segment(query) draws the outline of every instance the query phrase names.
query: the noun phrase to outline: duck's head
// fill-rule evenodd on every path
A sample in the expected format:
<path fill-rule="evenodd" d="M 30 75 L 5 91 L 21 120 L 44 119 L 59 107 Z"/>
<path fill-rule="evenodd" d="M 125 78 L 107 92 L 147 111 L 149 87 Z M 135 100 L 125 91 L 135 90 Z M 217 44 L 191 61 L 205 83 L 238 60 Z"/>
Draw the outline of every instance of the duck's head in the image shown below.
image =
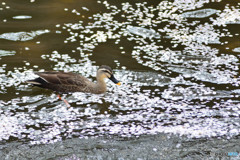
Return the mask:
<path fill-rule="evenodd" d="M 108 78 L 113 82 L 118 85 L 121 85 L 121 83 L 114 77 L 111 67 L 105 65 L 101 65 L 103 66 L 100 66 L 97 72 L 97 77 L 101 79 Z"/>

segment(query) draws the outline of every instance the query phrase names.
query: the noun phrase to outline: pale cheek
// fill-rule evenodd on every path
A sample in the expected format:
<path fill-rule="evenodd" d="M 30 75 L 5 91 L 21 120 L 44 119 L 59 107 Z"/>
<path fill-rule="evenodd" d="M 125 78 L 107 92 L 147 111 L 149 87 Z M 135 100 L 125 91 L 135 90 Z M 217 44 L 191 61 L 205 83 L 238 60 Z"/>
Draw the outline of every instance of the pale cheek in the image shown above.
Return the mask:
<path fill-rule="evenodd" d="M 104 78 L 110 78 L 110 75 L 106 74 L 105 73 Z"/>
<path fill-rule="evenodd" d="M 102 79 L 107 78 L 107 76 L 106 75 L 102 75 L 101 78 Z"/>

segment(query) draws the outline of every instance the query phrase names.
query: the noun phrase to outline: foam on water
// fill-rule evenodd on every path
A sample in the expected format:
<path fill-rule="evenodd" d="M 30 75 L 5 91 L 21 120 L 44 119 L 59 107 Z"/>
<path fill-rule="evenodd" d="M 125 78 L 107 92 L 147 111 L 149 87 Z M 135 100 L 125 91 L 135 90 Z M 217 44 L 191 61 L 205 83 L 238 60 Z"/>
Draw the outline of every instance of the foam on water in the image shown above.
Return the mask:
<path fill-rule="evenodd" d="M 60 140 L 64 137 L 80 136 L 81 137 L 97 135 L 97 136 L 109 134 L 114 135 L 120 135 L 124 137 L 138 136 L 144 134 L 156 134 L 160 132 L 180 134 L 192 137 L 219 136 L 233 136 L 237 134 L 239 130 L 235 124 L 231 129 L 228 124 L 231 119 L 228 117 L 237 117 L 240 115 L 238 102 L 223 102 L 217 103 L 210 108 L 205 108 L 205 104 L 188 104 L 194 99 L 203 101 L 239 95 L 239 92 L 234 92 L 214 91 L 213 89 L 202 86 L 196 83 L 188 82 L 182 77 L 172 78 L 149 72 L 138 72 L 124 71 L 118 70 L 114 76 L 121 77 L 123 85 L 119 87 L 108 83 L 108 93 L 104 95 L 95 95 L 80 93 L 75 93 L 66 97 L 73 106 L 69 109 L 61 102 L 57 101 L 56 97 L 53 93 L 50 97 L 43 95 L 30 97 L 26 96 L 21 98 L 13 99 L 8 102 L 0 102 L 0 106 L 6 108 L 1 111 L 1 121 L 7 121 L 12 125 L 6 125 L 2 122 L 1 130 L 2 140 L 14 137 L 21 139 L 29 139 L 32 144 L 47 143 L 52 143 Z M 16 81 L 15 77 L 22 79 L 32 78 L 32 72 L 26 71 L 21 74 L 10 73 L 9 81 Z M 95 74 L 96 68 L 89 62 L 84 66 L 79 66 L 75 69 L 89 78 L 90 74 L 85 73 L 86 68 L 93 68 L 91 74 Z M 158 89 L 152 90 L 141 91 L 143 86 L 153 86 L 157 87 L 170 86 L 161 93 Z M 191 85 L 188 87 L 175 87 L 178 85 Z M 102 108 L 101 104 L 109 104 L 107 108 Z M 153 95 L 162 93 L 162 98 Z M 12 111 L 19 110 L 13 116 Z M 157 76 L 161 79 L 155 82 Z M 28 110 L 28 112 L 21 112 L 21 110 Z M 168 99 L 174 101 L 166 101 Z M 230 128 L 231 132 L 227 132 Z M 46 105 L 51 106 L 46 108 Z"/>

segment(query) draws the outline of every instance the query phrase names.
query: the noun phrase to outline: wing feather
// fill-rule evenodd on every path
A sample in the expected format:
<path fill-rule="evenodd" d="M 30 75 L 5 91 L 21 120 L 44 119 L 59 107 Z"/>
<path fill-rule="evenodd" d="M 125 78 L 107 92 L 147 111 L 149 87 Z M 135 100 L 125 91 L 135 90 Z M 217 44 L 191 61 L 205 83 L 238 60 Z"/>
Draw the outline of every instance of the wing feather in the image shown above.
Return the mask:
<path fill-rule="evenodd" d="M 51 71 L 47 72 L 38 72 L 34 73 L 36 74 L 46 81 L 46 82 L 54 84 L 71 85 L 83 86 L 83 87 L 87 85 L 88 82 L 91 82 L 88 79 L 78 74 L 77 74 L 70 72 L 60 72 Z"/>

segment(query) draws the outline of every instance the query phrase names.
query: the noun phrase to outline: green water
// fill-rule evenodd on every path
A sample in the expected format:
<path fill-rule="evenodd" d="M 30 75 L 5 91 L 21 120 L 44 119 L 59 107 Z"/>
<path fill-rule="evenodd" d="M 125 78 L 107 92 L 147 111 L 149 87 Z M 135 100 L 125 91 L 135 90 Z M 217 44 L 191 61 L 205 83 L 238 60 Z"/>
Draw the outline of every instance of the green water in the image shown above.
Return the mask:
<path fill-rule="evenodd" d="M 209 2 L 205 1 L 156 1 L 152 2 L 134 1 L 70 1 L 65 0 L 57 1 L 20 1 L 9 0 L 0 3 L 0 136 L 1 159 L 138 159 L 237 159 L 239 152 L 238 146 L 240 129 L 239 124 L 240 105 L 239 100 L 240 91 L 239 86 L 240 80 L 239 76 L 240 18 L 239 2 L 226 0 Z M 63 101 L 58 100 L 56 94 L 50 91 L 26 85 L 25 81 L 35 77 L 34 71 L 54 70 L 79 73 L 95 82 L 96 69 L 103 64 L 111 66 L 114 70 L 114 76 L 122 82 L 122 86 L 117 86 L 107 80 L 108 91 L 101 95 L 78 93 L 63 95 L 70 103 L 71 108 L 67 108 Z"/>

